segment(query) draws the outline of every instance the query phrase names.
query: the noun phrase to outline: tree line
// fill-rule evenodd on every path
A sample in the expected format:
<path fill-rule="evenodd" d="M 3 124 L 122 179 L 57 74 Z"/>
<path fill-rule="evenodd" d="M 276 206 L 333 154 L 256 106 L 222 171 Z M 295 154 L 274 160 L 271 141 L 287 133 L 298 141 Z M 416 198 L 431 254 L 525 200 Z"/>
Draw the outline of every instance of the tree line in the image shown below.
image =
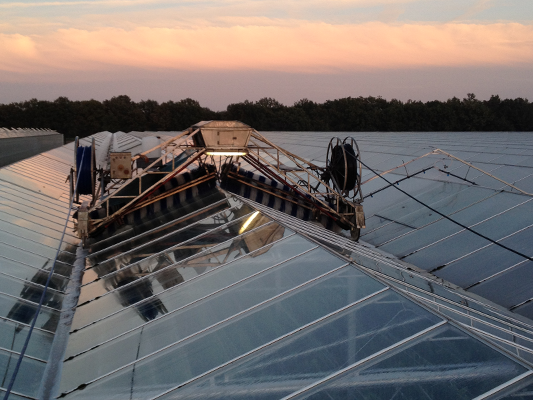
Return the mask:
<path fill-rule="evenodd" d="M 261 131 L 440 131 L 533 131 L 533 104 L 526 99 L 501 99 L 496 94 L 486 101 L 478 100 L 474 94 L 469 94 L 463 99 L 453 98 L 446 101 L 402 101 L 394 99 L 389 101 L 380 97 L 349 97 L 318 103 L 304 98 L 288 107 L 271 98 L 264 98 L 256 102 L 246 101 L 228 105 L 225 111 L 216 112 L 201 106 L 199 102 L 189 98 L 175 102 L 171 101 L 160 103 L 153 100 L 132 101 L 128 96 L 122 95 L 101 102 L 96 100 L 72 101 L 65 97 L 60 97 L 53 102 L 34 99 L 16 103 L 0 104 L 0 127 L 25 128 L 49 128 L 64 134 L 68 142 L 76 136 L 84 137 L 100 131 L 180 131 L 202 120 L 239 120 Z"/>

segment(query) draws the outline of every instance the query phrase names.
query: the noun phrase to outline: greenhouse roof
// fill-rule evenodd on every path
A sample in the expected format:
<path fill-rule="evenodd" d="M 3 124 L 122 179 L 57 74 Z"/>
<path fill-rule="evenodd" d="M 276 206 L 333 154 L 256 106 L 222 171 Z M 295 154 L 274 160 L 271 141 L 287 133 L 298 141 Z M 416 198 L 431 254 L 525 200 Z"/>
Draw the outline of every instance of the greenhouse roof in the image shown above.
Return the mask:
<path fill-rule="evenodd" d="M 72 231 L 73 221 L 67 221 L 66 237 L 60 240 L 69 210 L 69 189 L 65 179 L 71 168 L 73 148 L 70 144 L 0 169 L 0 355 L 1 389 L 4 393 L 24 343 L 44 285 L 59 248 L 55 270 L 11 394 L 10 399 L 47 397 L 124 399 L 219 398 L 335 398 L 486 399 L 527 398 L 533 379 L 533 324 L 527 305 L 532 297 L 524 275 L 530 262 L 507 249 L 530 256 L 530 203 L 533 139 L 529 134 L 349 134 L 357 139 L 367 168 L 363 181 L 387 171 L 411 160 L 415 161 L 384 175 L 394 186 L 378 178 L 363 184 L 367 222 L 360 243 L 218 188 L 199 193 L 187 188 L 166 210 L 149 210 L 110 234 L 100 235 L 84 251 Z M 330 133 L 271 133 L 264 134 L 273 142 L 317 164 L 323 163 Z M 97 147 L 110 146 L 116 151 L 139 152 L 141 135 L 104 132 L 94 135 Z M 506 245 L 506 249 L 458 227 L 395 189 L 395 185 L 452 219 Z M 493 175 L 488 175 L 432 152 L 435 146 Z M 499 182 L 495 177 L 512 184 L 526 194 Z"/>
<path fill-rule="evenodd" d="M 58 131 L 47 129 L 23 128 L 4 128 L 0 127 L 0 139 L 9 138 L 30 137 L 35 136 L 58 135 Z"/>

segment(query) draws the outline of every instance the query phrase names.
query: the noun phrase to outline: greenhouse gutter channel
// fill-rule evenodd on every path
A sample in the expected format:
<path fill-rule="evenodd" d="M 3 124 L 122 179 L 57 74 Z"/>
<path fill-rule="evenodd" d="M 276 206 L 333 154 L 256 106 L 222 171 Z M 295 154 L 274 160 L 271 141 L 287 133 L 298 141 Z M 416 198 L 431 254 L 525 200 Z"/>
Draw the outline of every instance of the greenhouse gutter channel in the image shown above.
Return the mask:
<path fill-rule="evenodd" d="M 82 279 L 85 266 L 85 259 L 89 252 L 78 245 L 74 266 L 65 294 L 63 302 L 58 326 L 55 333 L 46 367 L 44 371 L 40 386 L 38 398 L 44 400 L 55 399 L 59 393 L 63 365 L 63 361 L 67 346 L 72 322 L 80 293 Z"/>

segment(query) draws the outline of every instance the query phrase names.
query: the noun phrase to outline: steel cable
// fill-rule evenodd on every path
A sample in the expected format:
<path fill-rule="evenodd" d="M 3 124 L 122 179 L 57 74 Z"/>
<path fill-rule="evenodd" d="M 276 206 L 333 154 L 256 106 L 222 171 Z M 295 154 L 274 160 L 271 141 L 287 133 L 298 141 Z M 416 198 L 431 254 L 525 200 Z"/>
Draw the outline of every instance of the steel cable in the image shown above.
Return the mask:
<path fill-rule="evenodd" d="M 533 261 L 533 258 L 522 253 L 518 251 L 508 247 L 480 233 L 475 231 L 469 227 L 455 220 L 433 208 L 402 189 L 392 183 L 383 176 L 379 174 L 367 165 L 360 160 L 359 160 L 363 166 L 376 175 L 382 179 L 390 185 L 418 203 L 422 205 L 432 211 L 451 222 L 476 235 L 500 247 L 524 258 L 530 261 Z"/>

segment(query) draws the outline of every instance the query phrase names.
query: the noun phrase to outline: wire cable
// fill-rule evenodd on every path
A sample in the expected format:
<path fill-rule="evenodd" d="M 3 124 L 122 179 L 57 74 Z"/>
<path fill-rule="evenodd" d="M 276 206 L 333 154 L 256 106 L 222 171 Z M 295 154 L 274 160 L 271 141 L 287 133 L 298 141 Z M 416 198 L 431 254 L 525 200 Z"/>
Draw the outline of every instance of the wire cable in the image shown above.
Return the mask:
<path fill-rule="evenodd" d="M 480 233 L 475 231 L 469 227 L 455 220 L 433 208 L 402 189 L 392 183 L 383 176 L 379 174 L 367 165 L 360 160 L 359 160 L 363 166 L 373 173 L 378 176 L 390 185 L 418 203 L 422 205 L 432 211 L 451 222 L 476 235 L 500 247 L 524 258 L 530 261 L 533 261 L 533 258 L 525 254 L 513 249 L 506 246 Z"/>
<path fill-rule="evenodd" d="M 78 172 L 78 176 L 76 180 L 76 184 L 69 204 L 69 211 L 65 223 L 60 241 L 54 258 L 52 266 L 45 285 L 36 311 L 31 324 L 30 328 L 11 378 L 5 394 L 3 400 L 8 400 L 13 387 L 26 351 L 34 328 L 42 306 L 53 274 L 55 269 L 57 259 L 65 236 L 68 223 L 72 210 L 73 200 L 78 189 L 78 185 L 81 169 Z M 83 159 L 86 154 L 90 154 L 90 152 L 81 151 L 82 157 L 80 162 L 83 166 Z"/>

